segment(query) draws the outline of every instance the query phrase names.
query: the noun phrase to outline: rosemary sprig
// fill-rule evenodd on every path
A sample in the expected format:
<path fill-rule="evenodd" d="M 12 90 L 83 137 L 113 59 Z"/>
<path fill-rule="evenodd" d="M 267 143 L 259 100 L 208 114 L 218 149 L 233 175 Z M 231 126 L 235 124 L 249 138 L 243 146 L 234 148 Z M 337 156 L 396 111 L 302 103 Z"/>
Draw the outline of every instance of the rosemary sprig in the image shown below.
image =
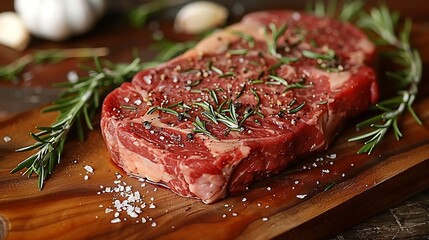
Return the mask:
<path fill-rule="evenodd" d="M 398 81 L 402 87 L 396 96 L 376 104 L 376 108 L 383 112 L 356 125 L 358 129 L 368 126 L 373 129 L 368 132 L 352 138 L 348 141 L 364 141 L 364 146 L 358 150 L 358 154 L 365 153 L 370 154 L 381 141 L 389 130 L 392 128 L 397 141 L 403 136 L 398 125 L 398 120 L 407 110 L 412 115 L 418 124 L 423 124 L 412 107 L 418 91 L 418 86 L 422 77 L 422 64 L 420 55 L 410 44 L 410 36 L 412 23 L 410 19 L 405 20 L 403 29 L 397 33 L 395 27 L 398 25 L 400 17 L 398 12 L 392 12 L 384 5 L 372 9 L 368 12 L 363 9 L 364 1 L 344 1 L 341 5 L 337 5 L 337 1 L 331 0 L 328 4 L 328 8 L 322 1 L 315 1 L 312 7 L 312 11 L 318 16 L 328 16 L 335 17 L 343 21 L 347 21 L 357 23 L 362 29 L 371 33 L 370 37 L 374 37 L 373 41 L 380 46 L 389 46 L 395 50 L 389 50 L 389 55 L 395 63 L 403 68 L 395 72 L 386 72 L 386 76 Z"/>
<path fill-rule="evenodd" d="M 398 118 L 408 110 L 420 126 L 422 123 L 413 109 L 412 106 L 418 92 L 418 86 L 421 80 L 422 74 L 422 63 L 419 53 L 411 47 L 409 40 L 411 31 L 411 20 L 407 19 L 402 30 L 397 34 L 394 27 L 398 24 L 399 18 L 398 12 L 390 12 L 386 5 L 382 5 L 378 8 L 374 8 L 368 13 L 362 13 L 358 23 L 361 27 L 376 34 L 383 41 L 375 41 L 381 45 L 387 45 L 396 48 L 389 53 L 396 63 L 403 68 L 396 72 L 391 72 L 387 74 L 406 86 L 403 90 L 399 91 L 397 96 L 379 103 L 375 106 L 383 112 L 357 125 L 358 128 L 368 126 L 373 129 L 369 132 L 353 138 L 348 141 L 358 141 L 365 140 L 364 145 L 357 153 L 366 153 L 370 154 L 373 150 L 380 142 L 388 131 L 392 128 L 395 136 L 398 140 L 403 136 L 398 126 Z"/>
<path fill-rule="evenodd" d="M 364 7 L 364 2 L 359 0 L 355 1 L 342 1 L 339 4 L 337 0 L 331 0 L 326 4 L 322 1 L 315 1 L 307 6 L 307 9 L 312 12 L 317 16 L 322 17 L 330 16 L 336 18 L 340 20 L 349 22 L 355 19 L 358 14 Z"/>
<path fill-rule="evenodd" d="M 150 1 L 146 3 L 142 4 L 133 10 L 130 14 L 130 20 L 133 25 L 137 27 L 140 27 L 146 24 L 146 23 L 151 16 L 163 10 L 177 6 L 186 2 L 186 0 L 158 0 L 156 1 Z"/>
<path fill-rule="evenodd" d="M 54 102 L 53 105 L 43 110 L 44 112 L 59 111 L 59 116 L 55 122 L 50 126 L 44 127 L 38 127 L 39 133 L 31 133 L 32 138 L 37 142 L 29 146 L 18 149 L 18 152 L 33 150 L 39 150 L 17 165 L 11 172 L 12 173 L 25 169 L 24 175 L 30 176 L 34 173 L 38 175 L 38 187 L 42 190 L 44 182 L 48 176 L 54 172 L 54 165 L 60 163 L 65 142 L 70 133 L 71 129 L 76 129 L 78 135 L 80 139 L 84 139 L 84 128 L 93 129 L 91 121 L 100 105 L 101 98 L 113 88 L 120 85 L 122 82 L 130 80 L 137 72 L 141 70 L 140 59 L 136 59 L 128 65 L 118 64 L 111 69 L 105 68 L 96 57 L 95 62 L 96 67 L 89 76 L 82 78 L 74 83 L 68 82 L 60 85 L 66 88 L 61 97 Z"/>
<path fill-rule="evenodd" d="M 4 66 L 0 66 L 0 79 L 12 80 L 18 77 L 18 76 L 24 69 L 28 65 L 32 63 L 39 64 L 45 63 L 47 62 L 51 63 L 55 63 L 71 58 L 83 58 L 102 57 L 108 55 L 109 51 L 108 49 L 103 47 L 104 48 L 87 48 L 65 49 L 56 49 L 38 50 L 31 54 L 27 54 L 21 57 L 13 62 L 9 64 Z"/>
<path fill-rule="evenodd" d="M 272 56 L 277 57 L 281 57 L 277 52 L 277 44 L 280 37 L 284 34 L 287 29 L 287 25 L 281 25 L 278 29 L 277 27 L 274 23 L 270 23 L 268 26 L 271 32 L 271 35 L 269 35 L 268 30 L 266 27 L 264 30 L 264 35 L 266 42 L 268 51 Z"/>
<path fill-rule="evenodd" d="M 197 116 L 195 121 L 192 123 L 194 127 L 193 132 L 197 133 L 201 133 L 210 137 L 214 139 L 218 139 L 216 137 L 212 135 L 210 131 L 207 130 L 206 123 L 204 120 L 202 120 Z"/>
<path fill-rule="evenodd" d="M 152 61 L 148 62 L 145 63 L 146 66 L 151 67 L 167 61 L 185 52 L 196 45 L 198 41 L 197 40 L 193 41 L 178 42 L 174 42 L 167 39 L 162 39 L 154 43 L 151 47 L 160 52 L 154 57 Z"/>
<path fill-rule="evenodd" d="M 314 86 L 310 84 L 305 84 L 301 82 L 297 82 L 289 84 L 286 79 L 283 78 L 275 75 L 269 75 L 270 81 L 265 82 L 266 85 L 281 85 L 285 86 L 285 89 L 282 91 L 285 92 L 294 89 L 299 89 L 310 88 Z"/>
<path fill-rule="evenodd" d="M 239 116 L 236 111 L 236 106 L 232 102 L 232 100 L 225 100 L 215 109 L 216 107 L 205 101 L 203 102 L 194 102 L 193 105 L 203 108 L 205 110 L 201 114 L 209 120 L 215 124 L 221 123 L 228 127 L 226 135 L 231 131 L 243 131 L 242 125 L 248 118 L 254 114 L 258 114 L 253 110 L 249 111 L 245 111 L 243 117 L 239 121 Z M 259 106 L 259 96 L 255 92 L 258 102 Z M 223 108 L 226 104 L 227 108 Z M 202 124 L 197 124 L 200 125 Z"/>

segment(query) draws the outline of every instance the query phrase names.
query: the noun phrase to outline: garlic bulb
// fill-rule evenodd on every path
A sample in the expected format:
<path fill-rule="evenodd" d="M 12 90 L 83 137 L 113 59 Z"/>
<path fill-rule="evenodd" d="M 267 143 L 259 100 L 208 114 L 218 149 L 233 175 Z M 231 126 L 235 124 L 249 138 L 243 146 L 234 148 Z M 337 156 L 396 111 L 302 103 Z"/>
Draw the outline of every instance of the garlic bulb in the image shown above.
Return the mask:
<path fill-rule="evenodd" d="M 20 51 L 25 49 L 28 44 L 30 39 L 30 35 L 22 22 L 17 14 L 13 12 L 4 12 L 0 14 L 0 44 L 13 48 Z"/>
<path fill-rule="evenodd" d="M 212 2 L 204 1 L 197 2 L 193 2 L 188 4 L 181 9 L 179 11 L 176 16 L 174 25 L 177 32 L 182 32 L 190 34 L 196 34 L 201 33 L 222 24 L 226 21 L 228 14 L 228 10 L 224 7 L 218 4 Z"/>
<path fill-rule="evenodd" d="M 105 8 L 105 0 L 15 0 L 15 9 L 30 32 L 34 35 L 38 37 L 56 41 L 64 40 L 72 36 L 82 34 L 91 29 L 92 27 L 104 12 Z"/>

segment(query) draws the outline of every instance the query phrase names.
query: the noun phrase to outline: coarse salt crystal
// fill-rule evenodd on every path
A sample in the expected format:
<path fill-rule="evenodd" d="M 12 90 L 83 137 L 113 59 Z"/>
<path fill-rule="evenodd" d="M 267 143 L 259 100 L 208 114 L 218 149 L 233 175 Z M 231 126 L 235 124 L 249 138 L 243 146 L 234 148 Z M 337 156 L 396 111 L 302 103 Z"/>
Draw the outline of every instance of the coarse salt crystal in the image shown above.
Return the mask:
<path fill-rule="evenodd" d="M 87 175 L 85 175 L 84 178 L 85 181 L 89 179 L 89 176 Z"/>
<path fill-rule="evenodd" d="M 31 81 L 29 80 L 33 79 L 33 75 L 29 72 L 26 72 L 24 73 L 23 73 L 22 77 L 24 81 Z"/>
<path fill-rule="evenodd" d="M 88 165 L 85 165 L 84 168 L 88 173 L 93 173 L 93 171 L 94 171 L 92 167 Z"/>
<path fill-rule="evenodd" d="M 6 141 L 6 143 L 11 141 L 11 137 L 7 136 L 6 137 L 5 135 L 3 139 L 5 143 Z"/>
<path fill-rule="evenodd" d="M 248 199 L 243 197 L 242 200 L 242 202 L 246 202 L 247 200 Z"/>
<path fill-rule="evenodd" d="M 237 213 L 232 213 L 232 217 L 233 215 L 234 217 L 238 215 Z"/>
<path fill-rule="evenodd" d="M 121 222 L 121 219 L 117 218 L 115 218 L 111 220 L 111 223 L 117 223 Z"/>
<path fill-rule="evenodd" d="M 298 12 L 294 12 L 292 15 L 292 19 L 296 21 L 299 21 L 301 18 L 301 14 Z"/>
<path fill-rule="evenodd" d="M 306 194 L 299 194 L 301 195 L 296 195 L 297 198 L 302 199 L 306 197 L 308 195 Z"/>
<path fill-rule="evenodd" d="M 142 104 L 142 101 L 139 99 L 138 99 L 134 101 L 134 104 L 138 106 Z"/>
<path fill-rule="evenodd" d="M 139 214 L 142 212 L 140 207 L 135 207 L 135 212 Z"/>
<path fill-rule="evenodd" d="M 132 211 L 133 212 L 126 213 L 132 218 L 137 218 L 138 216 L 138 214 L 137 213 Z"/>
<path fill-rule="evenodd" d="M 146 218 L 142 218 L 141 221 L 142 223 L 146 223 L 147 222 Z"/>
<path fill-rule="evenodd" d="M 152 222 L 151 227 L 156 227 L 157 225 L 157 223 L 156 222 Z"/>
<path fill-rule="evenodd" d="M 150 85 L 152 82 L 152 76 L 151 75 L 147 75 L 143 77 L 143 81 L 144 80 L 146 84 Z"/>
<path fill-rule="evenodd" d="M 67 73 L 67 80 L 71 83 L 76 83 L 79 79 L 79 77 L 76 71 L 71 71 Z"/>
<path fill-rule="evenodd" d="M 263 221 L 265 222 L 269 220 L 268 219 L 267 217 L 263 217 L 262 220 Z"/>

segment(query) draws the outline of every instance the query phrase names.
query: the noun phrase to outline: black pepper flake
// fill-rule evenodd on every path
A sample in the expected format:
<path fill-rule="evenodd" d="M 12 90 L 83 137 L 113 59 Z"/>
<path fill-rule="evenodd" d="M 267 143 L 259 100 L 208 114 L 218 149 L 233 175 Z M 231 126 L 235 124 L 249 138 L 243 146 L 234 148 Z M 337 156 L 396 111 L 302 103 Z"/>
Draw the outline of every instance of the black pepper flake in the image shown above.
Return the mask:
<path fill-rule="evenodd" d="M 284 112 L 283 111 L 279 111 L 278 116 L 279 117 L 281 118 L 285 116 Z"/>
<path fill-rule="evenodd" d="M 189 133 L 188 132 L 187 137 L 189 140 L 193 140 L 194 136 L 194 134 L 193 133 Z"/>
<path fill-rule="evenodd" d="M 178 114 L 177 119 L 179 121 L 183 121 L 185 117 L 184 114 Z"/>
<path fill-rule="evenodd" d="M 240 102 L 236 102 L 234 105 L 236 109 L 238 109 L 242 107 L 242 103 Z"/>
<path fill-rule="evenodd" d="M 148 121 L 144 121 L 143 124 L 144 128 L 148 130 L 151 128 L 151 123 Z"/>

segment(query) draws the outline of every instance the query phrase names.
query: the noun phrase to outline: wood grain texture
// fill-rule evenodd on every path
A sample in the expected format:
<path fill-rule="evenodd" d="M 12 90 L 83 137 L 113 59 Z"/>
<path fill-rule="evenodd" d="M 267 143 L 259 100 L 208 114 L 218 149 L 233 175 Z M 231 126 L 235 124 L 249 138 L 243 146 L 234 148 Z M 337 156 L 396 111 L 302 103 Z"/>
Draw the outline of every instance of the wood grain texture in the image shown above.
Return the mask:
<path fill-rule="evenodd" d="M 138 180 L 127 176 L 110 161 L 98 128 L 90 133 L 85 142 L 78 142 L 74 137 L 67 145 L 63 161 L 56 169 L 55 175 L 47 181 L 44 191 L 37 191 L 35 178 L 28 179 L 16 174 L 9 174 L 10 170 L 30 153 L 15 153 L 14 149 L 33 143 L 28 134 L 37 125 L 48 125 L 54 120 L 56 114 L 41 114 L 38 108 L 0 122 L 0 239 L 40 239 L 44 238 L 87 239 L 125 238 L 130 239 L 224 239 L 239 238 L 264 239 L 269 238 L 292 239 L 309 239 L 324 238 L 338 234 L 336 239 L 384 239 L 413 237 L 419 239 L 427 238 L 428 194 L 417 195 L 415 200 L 409 200 L 360 225 L 354 225 L 377 213 L 429 187 L 427 172 L 429 165 L 429 85 L 427 71 L 429 67 L 429 36 L 428 19 L 422 13 L 429 2 L 419 0 L 419 7 L 404 4 L 400 1 L 387 1 L 389 5 L 421 20 L 414 25 L 413 43 L 421 52 L 424 62 L 424 75 L 416 110 L 424 122 L 424 126 L 417 125 L 409 115 L 401 119 L 400 125 L 404 130 L 405 138 L 398 143 L 391 133 L 372 156 L 354 154 L 359 147 L 360 143 L 348 143 L 346 139 L 355 134 L 353 122 L 343 131 L 329 150 L 306 158 L 286 172 L 255 184 L 245 193 L 230 197 L 216 204 L 206 205 L 196 200 L 178 197 L 167 190 L 147 183 L 144 187 Z M 76 38 L 64 43 L 50 43 L 39 40 L 33 41 L 30 50 L 37 48 L 92 46 L 108 46 L 112 51 L 109 59 L 116 61 L 128 61 L 131 55 L 130 46 L 141 46 L 140 54 L 147 60 L 154 53 L 147 50 L 149 29 L 134 29 L 120 21 L 108 17 L 89 35 Z M 116 171 L 123 176 L 120 180 L 140 192 L 147 206 L 136 220 L 121 212 L 122 223 L 111 224 L 115 212 L 105 213 L 106 208 L 113 208 L 114 199 L 124 200 L 118 193 L 98 193 L 108 186 L 115 187 L 117 179 Z M 65 80 L 68 71 L 76 69 L 77 60 L 72 60 L 54 65 L 31 66 L 29 70 L 34 76 L 32 80 L 16 84 L 1 83 L 2 90 L 14 88 L 35 87 L 47 87 L 53 82 Z M 0 64 L 16 58 L 20 54 L 0 47 Z M 251 5 L 248 9 L 253 10 L 281 5 L 276 1 L 262 6 Z M 84 168 L 85 164 L 94 167 L 94 174 L 88 174 Z M 338 155 L 332 160 L 324 156 L 333 153 Z M 10 136 L 12 141 L 4 142 L 3 136 Z M 168 24 L 161 23 L 161 28 L 168 28 Z M 333 181 L 337 184 L 326 191 Z M 315 161 L 319 157 L 323 157 L 325 161 Z M 156 208 L 149 208 L 150 203 L 154 203 Z M 141 218 L 147 219 L 146 223 L 141 223 Z M 89 180 L 84 180 L 85 175 L 89 176 Z M 340 233 L 352 226 L 351 230 Z M 329 174 L 321 172 L 329 169 Z M 319 167 L 312 167 L 315 162 Z"/>

